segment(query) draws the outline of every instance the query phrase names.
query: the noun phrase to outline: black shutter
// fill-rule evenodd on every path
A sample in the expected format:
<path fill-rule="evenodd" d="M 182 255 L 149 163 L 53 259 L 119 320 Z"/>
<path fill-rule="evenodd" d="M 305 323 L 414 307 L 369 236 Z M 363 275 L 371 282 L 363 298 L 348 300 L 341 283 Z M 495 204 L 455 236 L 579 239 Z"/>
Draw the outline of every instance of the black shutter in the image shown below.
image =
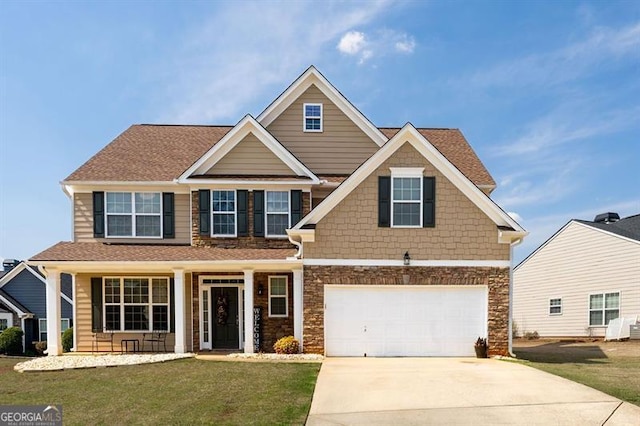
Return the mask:
<path fill-rule="evenodd" d="M 303 206 L 303 199 L 301 190 L 291 190 L 291 226 L 295 226 L 302 218 Z"/>
<path fill-rule="evenodd" d="M 423 177 L 423 227 L 435 227 L 435 177 Z"/>
<path fill-rule="evenodd" d="M 253 193 L 254 223 L 254 236 L 259 237 L 264 237 L 265 233 L 264 204 L 264 191 L 261 190 L 259 191 L 254 190 Z"/>
<path fill-rule="evenodd" d="M 174 193 L 162 193 L 163 201 L 163 238 L 169 238 L 167 239 L 175 238 L 175 222 L 174 199 Z"/>
<path fill-rule="evenodd" d="M 199 234 L 208 236 L 211 234 L 210 229 L 210 212 L 211 208 L 210 199 L 210 190 L 199 190 Z"/>
<path fill-rule="evenodd" d="M 103 325 L 102 320 L 103 316 L 102 311 L 103 306 L 102 303 L 102 277 L 91 277 L 91 298 L 92 308 L 91 312 L 92 316 L 92 330 L 95 332 L 103 332 Z"/>
<path fill-rule="evenodd" d="M 237 196 L 237 236 L 248 236 L 248 190 L 236 190 Z"/>
<path fill-rule="evenodd" d="M 170 309 L 169 315 L 170 315 L 169 319 L 170 323 L 169 326 L 170 330 L 168 330 L 172 333 L 175 332 L 175 286 L 174 279 L 170 277 L 170 290 L 169 288 L 170 294 L 170 305 L 169 309 Z"/>
<path fill-rule="evenodd" d="M 93 230 L 95 238 L 103 238 L 105 235 L 105 223 L 104 192 L 93 192 Z"/>
<path fill-rule="evenodd" d="M 381 176 L 378 178 L 379 182 L 378 200 L 379 208 L 379 220 L 378 227 L 390 227 L 391 217 L 391 177 L 387 176 Z"/>

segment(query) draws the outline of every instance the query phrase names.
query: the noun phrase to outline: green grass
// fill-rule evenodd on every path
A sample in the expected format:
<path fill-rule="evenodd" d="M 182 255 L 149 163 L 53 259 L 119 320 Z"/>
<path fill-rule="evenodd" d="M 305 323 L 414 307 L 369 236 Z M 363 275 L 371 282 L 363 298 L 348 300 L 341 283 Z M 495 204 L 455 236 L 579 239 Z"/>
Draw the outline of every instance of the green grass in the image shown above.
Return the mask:
<path fill-rule="evenodd" d="M 558 343 L 544 344 L 539 347 L 515 347 L 514 351 L 519 359 L 526 360 L 528 365 L 588 386 L 633 404 L 640 406 L 640 353 L 635 354 L 631 353 L 623 354 L 605 353 L 598 344 L 577 346 Z"/>
<path fill-rule="evenodd" d="M 305 424 L 320 364 L 232 362 L 217 362 L 192 359 L 145 365 L 35 373 L 17 373 L 11 368 L 19 361 L 0 357 L 0 405 L 27 404 L 62 404 L 64 424 L 198 424 L 234 425 L 239 424 Z"/>

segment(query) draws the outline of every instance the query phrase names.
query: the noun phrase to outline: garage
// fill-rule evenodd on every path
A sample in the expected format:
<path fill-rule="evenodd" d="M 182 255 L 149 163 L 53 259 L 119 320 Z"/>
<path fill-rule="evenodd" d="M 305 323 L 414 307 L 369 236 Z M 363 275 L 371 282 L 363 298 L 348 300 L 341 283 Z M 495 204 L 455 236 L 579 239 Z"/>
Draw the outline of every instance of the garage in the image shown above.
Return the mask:
<path fill-rule="evenodd" d="M 327 356 L 474 356 L 474 343 L 477 337 L 487 335 L 487 286 L 423 286 L 325 285 L 325 347 Z"/>

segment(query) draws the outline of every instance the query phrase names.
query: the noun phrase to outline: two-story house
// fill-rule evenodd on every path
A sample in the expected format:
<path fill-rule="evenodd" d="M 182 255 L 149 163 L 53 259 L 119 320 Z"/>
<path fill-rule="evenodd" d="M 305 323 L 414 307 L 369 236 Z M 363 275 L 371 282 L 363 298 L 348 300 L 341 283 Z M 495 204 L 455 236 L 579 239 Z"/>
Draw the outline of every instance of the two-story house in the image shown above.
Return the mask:
<path fill-rule="evenodd" d="M 488 197 L 496 184 L 458 129 L 419 129 L 408 123 L 403 128 L 377 128 L 313 67 L 309 68 L 256 118 L 247 115 L 234 126 L 133 125 L 63 181 L 62 187 L 73 203 L 73 242 L 61 242 L 29 259 L 47 272 L 48 315 L 59 318 L 60 272 L 72 274 L 75 291 L 75 349 L 89 352 L 94 330 L 113 330 L 117 339 L 142 339 L 142 332 L 169 330 L 168 346 L 176 352 L 228 349 L 247 352 L 270 351 L 277 338 L 294 334 L 306 352 L 353 356 L 472 356 L 476 337 L 488 337 L 490 354 L 506 354 L 509 349 L 511 247 L 521 241 L 527 233 Z M 49 354 L 59 353 L 58 333 L 49 332 Z"/>

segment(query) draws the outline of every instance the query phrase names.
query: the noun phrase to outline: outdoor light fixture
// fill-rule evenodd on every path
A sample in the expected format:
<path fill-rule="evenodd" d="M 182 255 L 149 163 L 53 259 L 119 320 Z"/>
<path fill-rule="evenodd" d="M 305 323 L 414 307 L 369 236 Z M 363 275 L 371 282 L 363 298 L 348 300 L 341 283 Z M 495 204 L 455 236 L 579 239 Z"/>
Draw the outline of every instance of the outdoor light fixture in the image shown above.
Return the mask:
<path fill-rule="evenodd" d="M 411 258 L 407 250 L 404 255 L 404 265 L 406 266 L 410 265 Z"/>
<path fill-rule="evenodd" d="M 258 295 L 263 295 L 263 293 L 264 289 L 263 284 L 259 284 L 258 287 Z"/>

